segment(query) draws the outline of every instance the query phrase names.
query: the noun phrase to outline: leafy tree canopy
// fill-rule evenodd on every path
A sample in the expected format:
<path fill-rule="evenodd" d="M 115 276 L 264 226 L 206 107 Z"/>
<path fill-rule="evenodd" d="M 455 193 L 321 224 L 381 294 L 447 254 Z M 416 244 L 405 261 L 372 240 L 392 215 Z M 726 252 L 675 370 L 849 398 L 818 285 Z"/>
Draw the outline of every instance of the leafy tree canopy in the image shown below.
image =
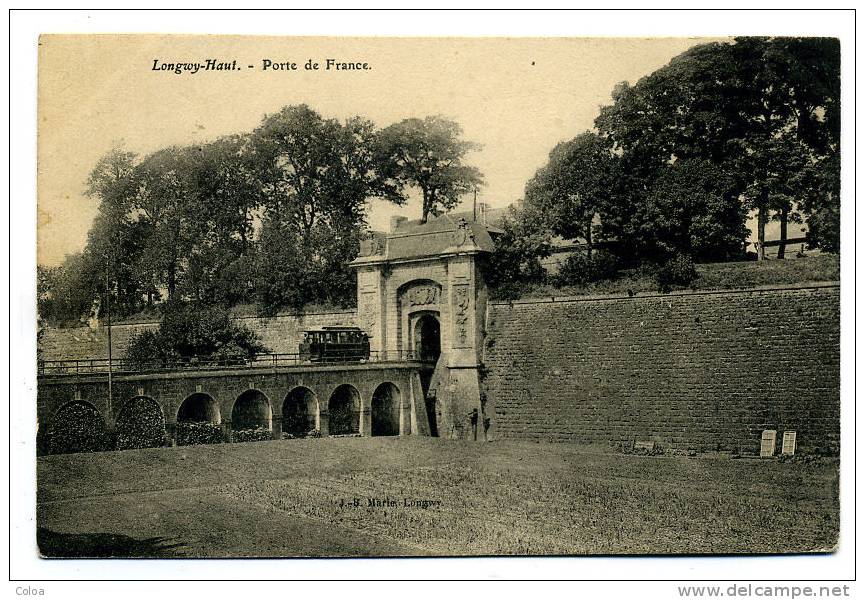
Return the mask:
<path fill-rule="evenodd" d="M 548 163 L 538 171 L 526 186 L 525 201 L 539 215 L 543 215 L 547 225 L 554 234 L 569 239 L 581 239 L 587 243 L 590 256 L 595 232 L 600 227 L 595 222 L 597 216 L 610 214 L 609 208 L 615 194 L 620 178 L 618 159 L 611 152 L 605 141 L 592 132 L 586 132 L 569 141 L 560 143 L 551 151 Z"/>
<path fill-rule="evenodd" d="M 840 177 L 832 157 L 837 154 L 840 131 L 840 54 L 838 40 L 823 38 L 770 38 L 748 37 L 736 39 L 734 43 L 715 43 L 696 46 L 632 86 L 622 83 L 613 91 L 613 104 L 602 109 L 596 123 L 600 134 L 620 156 L 625 170 L 634 177 L 635 185 L 625 203 L 636 205 L 643 203 L 654 182 L 672 161 L 694 159 L 711 162 L 737 178 L 736 189 L 745 201 L 747 208 L 758 211 L 761 240 L 763 228 L 772 214 L 782 222 L 782 235 L 788 220 L 797 220 L 796 206 L 806 209 L 805 219 L 837 212 L 839 197 L 831 193 Z M 832 244 L 826 240 L 838 237 L 819 225 L 808 233 L 811 245 L 828 249 Z M 782 188 L 790 181 L 811 177 L 813 184 L 793 196 Z M 802 173 L 818 164 L 828 165 L 809 174 Z M 820 194 L 805 198 L 817 189 Z"/>
<path fill-rule="evenodd" d="M 422 119 L 410 118 L 390 126 L 379 132 L 377 148 L 378 160 L 383 169 L 383 175 L 404 202 L 406 188 L 416 187 L 422 192 L 422 209 L 421 222 L 426 222 L 430 214 L 436 215 L 454 208 L 459 202 L 461 197 L 483 184 L 483 177 L 478 169 L 463 163 L 466 154 L 481 147 L 477 144 L 462 140 L 462 128 L 455 122 L 439 116 L 433 116 Z"/>
<path fill-rule="evenodd" d="M 635 221 L 639 224 L 635 232 L 634 239 L 644 257 L 666 260 L 678 253 L 698 259 L 714 261 L 729 259 L 741 259 L 744 254 L 744 241 L 747 236 L 744 207 L 738 199 L 735 177 L 708 160 L 686 159 L 665 167 L 654 182 L 645 200 L 637 210 Z"/>
<path fill-rule="evenodd" d="M 72 257 L 56 272 L 44 272 L 40 309 L 51 323 L 76 321 L 88 312 L 95 298 L 102 298 L 118 316 L 129 315 L 162 301 L 192 302 L 225 306 L 255 300 L 263 312 L 271 313 L 285 307 L 300 308 L 307 302 L 350 304 L 355 300 L 354 275 L 347 265 L 356 255 L 360 240 L 366 233 L 366 213 L 371 197 L 404 204 L 405 182 L 394 176 L 395 167 L 384 162 L 379 132 L 369 120 L 357 116 L 343 122 L 324 118 L 306 105 L 290 106 L 265 117 L 253 132 L 223 137 L 202 145 L 164 147 L 142 158 L 116 147 L 96 164 L 87 181 L 87 194 L 99 201 L 99 210 L 82 255 Z M 452 187 L 439 187 L 447 197 Z"/>
<path fill-rule="evenodd" d="M 369 198 L 378 197 L 401 204 L 404 200 L 393 183 L 387 181 L 375 152 L 378 136 L 371 122 L 360 118 L 349 119 L 345 123 L 323 118 L 307 106 L 285 107 L 280 113 L 268 116 L 252 136 L 252 170 L 261 187 L 263 202 L 263 225 L 254 268 L 256 297 L 264 312 L 271 312 L 282 306 L 301 308 L 305 302 L 351 303 L 354 299 L 354 275 L 347 265 L 357 254 L 359 242 L 366 228 L 366 208 Z"/>
<path fill-rule="evenodd" d="M 542 215 L 538 220 L 528 210 L 516 216 L 524 221 L 510 228 L 538 226 L 553 234 L 586 243 L 587 258 L 570 261 L 567 280 L 582 280 L 604 271 L 590 257 L 595 242 L 611 242 L 620 257 L 631 263 L 649 262 L 660 268 L 659 280 L 682 282 L 693 274 L 692 260 L 728 260 L 742 257 L 747 235 L 745 224 L 750 210 L 758 213 L 758 236 L 762 243 L 767 220 L 778 219 L 784 241 L 789 223 L 807 222 L 809 245 L 833 252 L 839 251 L 840 181 L 840 56 L 838 40 L 822 38 L 751 38 L 694 46 L 634 85 L 622 82 L 612 90 L 612 104 L 602 108 L 595 122 L 597 133 L 587 132 L 554 148 L 548 161 L 526 185 L 526 204 Z M 518 265 L 532 263 L 512 236 L 504 235 L 499 244 L 500 260 L 513 262 L 504 272 L 520 272 Z"/>

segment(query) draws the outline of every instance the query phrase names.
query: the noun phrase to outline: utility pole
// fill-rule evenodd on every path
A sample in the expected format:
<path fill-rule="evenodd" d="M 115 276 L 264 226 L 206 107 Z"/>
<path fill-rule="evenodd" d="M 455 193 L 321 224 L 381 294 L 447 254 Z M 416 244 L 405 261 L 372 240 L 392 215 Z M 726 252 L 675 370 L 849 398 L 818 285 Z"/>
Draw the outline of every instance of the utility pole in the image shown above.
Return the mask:
<path fill-rule="evenodd" d="M 767 218 L 767 209 L 761 206 L 758 210 L 758 230 L 757 253 L 757 260 L 760 261 L 765 260 L 765 230 Z"/>
<path fill-rule="evenodd" d="M 106 257 L 106 309 L 107 327 L 108 349 L 108 414 L 112 416 L 113 412 L 112 408 L 113 402 L 113 379 L 112 356 L 112 339 L 111 318 L 110 279 L 111 259 L 110 250 Z"/>

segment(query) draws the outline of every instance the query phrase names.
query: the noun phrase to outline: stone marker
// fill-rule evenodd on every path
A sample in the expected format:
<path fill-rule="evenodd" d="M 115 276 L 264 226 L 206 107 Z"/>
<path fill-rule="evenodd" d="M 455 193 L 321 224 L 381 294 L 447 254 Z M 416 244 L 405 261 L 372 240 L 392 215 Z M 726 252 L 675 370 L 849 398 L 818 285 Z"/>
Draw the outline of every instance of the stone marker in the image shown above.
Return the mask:
<path fill-rule="evenodd" d="M 774 456 L 776 441 L 776 430 L 764 430 L 762 433 L 760 455 L 761 458 Z"/>
<path fill-rule="evenodd" d="M 634 446 L 634 450 L 644 450 L 648 452 L 653 452 L 655 448 L 655 441 L 635 441 Z"/>
<path fill-rule="evenodd" d="M 796 431 L 785 431 L 783 435 L 782 442 L 782 446 L 781 455 L 794 455 L 796 447 Z"/>

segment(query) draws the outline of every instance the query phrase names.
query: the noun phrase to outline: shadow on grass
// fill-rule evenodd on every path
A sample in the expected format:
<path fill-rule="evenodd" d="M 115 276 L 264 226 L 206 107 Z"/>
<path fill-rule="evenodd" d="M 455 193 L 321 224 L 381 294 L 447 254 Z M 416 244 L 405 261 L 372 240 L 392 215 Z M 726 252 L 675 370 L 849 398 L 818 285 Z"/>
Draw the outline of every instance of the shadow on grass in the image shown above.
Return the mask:
<path fill-rule="evenodd" d="M 144 557 L 162 558 L 180 556 L 175 550 L 184 546 L 180 543 L 169 543 L 169 538 L 161 537 L 138 539 L 123 535 L 102 533 L 70 534 L 55 532 L 43 527 L 37 527 L 37 544 L 42 556 L 48 558 L 121 558 Z"/>

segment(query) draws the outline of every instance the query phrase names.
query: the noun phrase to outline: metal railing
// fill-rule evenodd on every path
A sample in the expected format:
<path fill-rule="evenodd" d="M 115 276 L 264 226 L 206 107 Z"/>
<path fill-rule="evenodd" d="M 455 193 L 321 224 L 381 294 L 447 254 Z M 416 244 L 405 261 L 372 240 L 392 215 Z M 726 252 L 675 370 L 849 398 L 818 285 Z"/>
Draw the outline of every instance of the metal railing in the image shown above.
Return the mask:
<path fill-rule="evenodd" d="M 152 360 L 144 361 L 124 359 L 102 359 L 64 360 L 42 360 L 38 362 L 38 375 L 73 375 L 110 373 L 114 374 L 164 372 L 183 370 L 213 370 L 313 366 L 348 365 L 415 361 L 432 363 L 433 361 L 421 358 L 415 352 L 400 350 L 372 351 L 368 355 L 356 351 L 338 352 L 329 352 L 322 356 L 312 356 L 295 353 L 282 353 L 260 354 L 253 357 L 220 357 L 204 356 L 184 357 L 167 360 Z"/>

